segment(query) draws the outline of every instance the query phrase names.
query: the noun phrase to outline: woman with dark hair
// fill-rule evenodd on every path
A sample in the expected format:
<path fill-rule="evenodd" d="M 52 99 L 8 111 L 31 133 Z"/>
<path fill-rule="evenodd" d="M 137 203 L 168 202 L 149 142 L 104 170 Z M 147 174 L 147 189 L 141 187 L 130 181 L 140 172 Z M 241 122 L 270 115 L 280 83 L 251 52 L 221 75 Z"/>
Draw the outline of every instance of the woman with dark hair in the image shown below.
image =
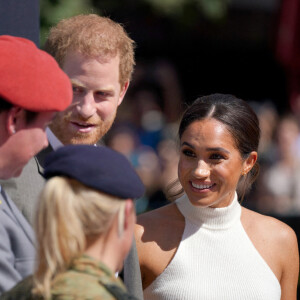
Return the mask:
<path fill-rule="evenodd" d="M 257 116 L 246 102 L 231 95 L 214 94 L 197 99 L 184 113 L 179 127 L 180 149 L 180 158 L 178 168 L 178 184 L 174 183 L 169 191 L 171 198 L 177 199 L 173 203 L 140 216 L 136 228 L 136 238 L 141 269 L 145 300 L 152 299 L 226 299 L 230 300 L 251 299 L 281 299 L 296 300 L 299 265 L 298 247 L 296 236 L 292 229 L 285 224 L 273 218 L 262 215 L 242 207 L 240 203 L 258 174 L 257 154 L 260 132 Z"/>

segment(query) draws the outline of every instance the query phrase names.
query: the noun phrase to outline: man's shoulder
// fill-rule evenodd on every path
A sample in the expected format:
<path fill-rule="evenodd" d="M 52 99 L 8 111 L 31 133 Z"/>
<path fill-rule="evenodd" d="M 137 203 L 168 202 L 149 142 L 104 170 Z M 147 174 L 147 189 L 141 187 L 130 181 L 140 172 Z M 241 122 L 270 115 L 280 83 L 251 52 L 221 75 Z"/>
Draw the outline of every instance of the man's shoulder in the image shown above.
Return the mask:
<path fill-rule="evenodd" d="M 38 165 L 34 157 L 29 162 L 24 168 L 20 176 L 18 177 L 0 181 L 2 187 L 10 198 L 15 204 L 29 222 L 31 223 L 35 210 L 37 199 L 40 192 L 44 184 L 44 178 L 39 174 Z"/>
<path fill-rule="evenodd" d="M 30 181 L 35 182 L 36 178 L 40 177 L 42 181 L 42 176 L 38 173 L 38 168 L 37 163 L 34 157 L 30 159 L 30 160 L 24 168 L 20 176 L 19 177 L 15 177 L 5 180 L 0 180 L 1 185 L 10 196 L 11 196 L 12 191 L 17 190 L 20 185 L 26 187 L 27 187 L 27 182 Z"/>
<path fill-rule="evenodd" d="M 22 188 L 28 188 L 29 183 L 34 186 L 39 185 L 45 181 L 40 173 L 44 170 L 43 169 L 44 161 L 48 154 L 54 150 L 49 146 L 40 152 L 34 157 L 32 157 L 24 167 L 20 176 L 11 178 L 6 180 L 0 180 L 1 187 L 3 186 L 7 193 L 11 196 L 9 191 L 16 190 L 21 187 Z"/>

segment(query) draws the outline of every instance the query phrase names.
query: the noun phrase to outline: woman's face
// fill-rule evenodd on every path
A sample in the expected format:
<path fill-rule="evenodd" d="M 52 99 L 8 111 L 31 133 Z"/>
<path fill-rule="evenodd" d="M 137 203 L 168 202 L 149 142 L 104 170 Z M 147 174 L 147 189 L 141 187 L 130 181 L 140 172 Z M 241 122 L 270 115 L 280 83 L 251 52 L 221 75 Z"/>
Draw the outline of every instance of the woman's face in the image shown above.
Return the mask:
<path fill-rule="evenodd" d="M 233 199 L 239 179 L 243 172 L 249 172 L 255 163 L 257 156 L 257 152 L 252 152 L 247 159 L 243 161 L 232 136 L 225 125 L 214 119 L 206 119 L 204 120 L 196 121 L 189 125 L 183 133 L 180 142 L 180 158 L 178 168 L 178 174 L 181 184 L 192 204 L 196 206 L 209 207 L 224 207 L 229 205 Z"/>

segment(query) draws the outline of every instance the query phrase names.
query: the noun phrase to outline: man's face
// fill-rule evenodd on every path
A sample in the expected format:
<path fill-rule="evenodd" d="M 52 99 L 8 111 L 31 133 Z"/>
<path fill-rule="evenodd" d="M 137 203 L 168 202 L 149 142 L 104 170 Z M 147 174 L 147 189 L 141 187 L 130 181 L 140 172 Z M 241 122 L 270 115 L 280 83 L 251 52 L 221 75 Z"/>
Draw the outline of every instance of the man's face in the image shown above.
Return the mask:
<path fill-rule="evenodd" d="M 73 103 L 63 112 L 58 113 L 50 126 L 51 130 L 63 144 L 93 144 L 103 137 L 110 128 L 115 118 L 117 109 L 122 101 L 128 87 L 128 83 L 121 87 L 119 81 L 119 56 L 108 58 L 99 57 L 95 58 L 86 57 L 77 52 L 71 52 L 66 55 L 65 60 L 63 65 L 63 69 L 70 79 L 73 87 Z"/>
<path fill-rule="evenodd" d="M 4 144 L 2 144 L 1 151 L 5 158 L 5 163 L 1 166 L 0 179 L 7 179 L 20 176 L 23 169 L 30 159 L 44 148 L 48 146 L 47 136 L 44 129 L 54 116 L 54 112 L 45 112 L 39 113 L 34 120 L 29 123 L 26 122 L 25 113 L 23 109 L 16 117 L 17 131 L 8 138 Z"/>

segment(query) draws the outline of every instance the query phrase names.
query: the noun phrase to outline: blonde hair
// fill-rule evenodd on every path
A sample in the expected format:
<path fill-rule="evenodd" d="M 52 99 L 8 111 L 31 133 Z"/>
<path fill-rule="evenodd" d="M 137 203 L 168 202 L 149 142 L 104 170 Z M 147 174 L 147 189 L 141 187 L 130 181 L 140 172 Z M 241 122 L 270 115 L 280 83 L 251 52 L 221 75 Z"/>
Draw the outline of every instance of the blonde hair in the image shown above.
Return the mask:
<path fill-rule="evenodd" d="M 66 19 L 61 20 L 56 26 L 51 29 L 44 47 L 45 50 L 54 57 L 60 66 L 63 67 L 65 57 L 68 51 L 77 51 L 89 57 L 100 57 L 104 58 L 111 57 L 115 57 L 118 53 L 120 58 L 119 73 L 119 81 L 122 88 L 127 81 L 130 81 L 135 63 L 134 56 L 134 41 L 130 38 L 121 25 L 108 18 L 99 16 L 95 14 L 90 14 L 86 15 L 79 15 Z"/>
<path fill-rule="evenodd" d="M 67 270 L 73 259 L 81 255 L 84 251 L 86 247 L 87 238 L 96 236 L 105 233 L 109 230 L 116 215 L 118 214 L 119 222 L 119 227 L 123 227 L 125 207 L 125 201 L 120 199 L 97 191 L 83 185 L 76 180 L 62 177 L 54 177 L 48 180 L 40 196 L 38 209 L 36 217 L 36 233 L 38 245 L 37 258 L 37 265 L 34 275 L 34 286 L 33 293 L 48 298 L 50 295 L 51 283 L 55 276 Z M 119 228 L 119 234 L 122 233 Z"/>

